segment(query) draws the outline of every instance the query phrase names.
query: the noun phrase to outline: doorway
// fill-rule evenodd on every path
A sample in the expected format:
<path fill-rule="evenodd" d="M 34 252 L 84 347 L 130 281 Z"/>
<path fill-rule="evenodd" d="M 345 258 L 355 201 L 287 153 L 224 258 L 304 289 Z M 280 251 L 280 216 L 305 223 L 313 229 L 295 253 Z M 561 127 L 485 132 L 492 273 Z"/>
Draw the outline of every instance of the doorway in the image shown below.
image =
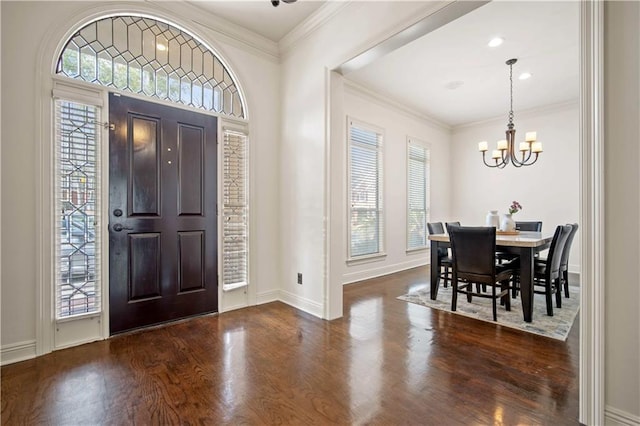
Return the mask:
<path fill-rule="evenodd" d="M 109 122 L 111 126 L 109 140 L 109 278 L 110 334 L 117 333 L 200 314 L 216 312 L 218 307 L 217 224 L 217 117 L 109 93 Z"/>

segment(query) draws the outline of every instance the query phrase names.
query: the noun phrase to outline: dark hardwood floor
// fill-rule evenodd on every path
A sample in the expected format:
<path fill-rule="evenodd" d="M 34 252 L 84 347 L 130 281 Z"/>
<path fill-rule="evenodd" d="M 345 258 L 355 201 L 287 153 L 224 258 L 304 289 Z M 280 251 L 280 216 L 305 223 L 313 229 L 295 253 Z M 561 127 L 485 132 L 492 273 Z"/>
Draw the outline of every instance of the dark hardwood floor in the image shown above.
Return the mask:
<path fill-rule="evenodd" d="M 432 425 L 480 424 L 513 425 L 578 425 L 578 320 L 565 343 L 397 300 L 396 296 L 428 285 L 428 266 L 344 287 L 344 318 L 327 322 L 277 302 L 212 316 L 207 316 L 55 352 L 39 358 L 1 367 L 1 423 L 8 425 L 175 424 L 409 424 Z"/>

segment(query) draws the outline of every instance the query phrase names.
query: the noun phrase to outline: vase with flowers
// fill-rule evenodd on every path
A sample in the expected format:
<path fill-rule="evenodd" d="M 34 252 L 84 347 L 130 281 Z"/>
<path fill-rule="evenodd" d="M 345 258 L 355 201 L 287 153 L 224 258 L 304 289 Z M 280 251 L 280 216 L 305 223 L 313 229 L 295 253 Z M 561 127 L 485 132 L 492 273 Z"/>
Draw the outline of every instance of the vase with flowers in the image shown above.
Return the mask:
<path fill-rule="evenodd" d="M 515 232 L 515 222 L 513 219 L 512 215 L 523 209 L 521 205 L 518 201 L 513 201 L 511 205 L 510 205 L 508 209 L 509 213 L 503 214 L 501 219 L 500 226 L 500 230 L 504 232 Z"/>

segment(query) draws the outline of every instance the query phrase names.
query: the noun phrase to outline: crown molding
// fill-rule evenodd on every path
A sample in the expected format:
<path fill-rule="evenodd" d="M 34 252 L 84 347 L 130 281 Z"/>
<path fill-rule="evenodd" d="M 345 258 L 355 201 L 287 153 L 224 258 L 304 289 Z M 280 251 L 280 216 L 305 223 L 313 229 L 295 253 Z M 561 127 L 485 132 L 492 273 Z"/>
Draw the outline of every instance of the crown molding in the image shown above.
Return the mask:
<path fill-rule="evenodd" d="M 574 108 L 576 109 L 580 107 L 579 99 L 577 98 L 572 100 L 549 104 L 542 106 L 518 111 L 518 117 L 521 118 L 523 117 L 528 118 L 538 115 L 553 113 Z M 467 128 L 498 123 L 498 122 L 503 123 L 506 121 L 504 114 L 500 116 L 494 117 L 488 119 L 465 123 L 460 125 L 452 126 L 452 130 L 453 134 L 459 133 Z"/>
<path fill-rule="evenodd" d="M 451 132 L 452 127 L 447 124 L 425 114 L 414 108 L 407 105 L 385 93 L 381 93 L 361 84 L 344 77 L 344 86 L 345 90 L 350 92 L 365 99 L 376 103 L 386 108 L 390 108 L 410 118 L 428 122 L 430 124 L 446 132 Z"/>
<path fill-rule="evenodd" d="M 254 54 L 256 54 L 274 62 L 279 62 L 279 55 L 278 44 L 246 28 L 226 20 L 204 9 L 195 2 L 169 2 L 162 0 L 144 0 L 149 5 L 161 9 L 166 13 L 175 13 L 176 6 L 182 7 L 181 11 L 185 18 L 189 19 L 195 24 L 214 33 L 214 35 L 224 42 Z M 169 5 L 170 9 L 166 7 Z"/>
<path fill-rule="evenodd" d="M 295 27 L 278 42 L 279 52 L 282 57 L 286 56 L 297 44 L 306 38 L 312 33 L 336 15 L 352 1 L 346 0 L 344 1 L 328 1 L 303 21 Z"/>

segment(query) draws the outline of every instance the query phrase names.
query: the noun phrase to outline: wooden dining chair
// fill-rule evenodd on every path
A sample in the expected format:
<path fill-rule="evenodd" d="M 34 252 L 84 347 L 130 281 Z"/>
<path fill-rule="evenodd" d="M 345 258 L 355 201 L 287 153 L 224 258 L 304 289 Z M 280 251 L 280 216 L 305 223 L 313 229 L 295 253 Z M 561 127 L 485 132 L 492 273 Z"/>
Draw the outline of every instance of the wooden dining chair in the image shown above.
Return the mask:
<path fill-rule="evenodd" d="M 440 277 L 443 281 L 443 284 L 446 289 L 451 278 L 452 259 L 449 254 L 449 250 L 446 248 L 438 248 L 438 257 L 440 265 Z M 427 227 L 429 235 L 436 234 L 445 234 L 444 227 L 442 222 L 430 222 L 432 223 L 427 223 Z M 436 267 L 433 264 L 432 267 Z"/>
<path fill-rule="evenodd" d="M 449 232 L 453 255 L 452 302 L 451 311 L 457 311 L 457 296 L 459 292 L 467 295 L 467 301 L 471 304 L 473 296 L 492 299 L 493 320 L 497 322 L 497 300 L 502 299 L 506 310 L 510 312 L 509 284 L 512 278 L 513 272 L 510 268 L 496 263 L 495 253 L 496 247 L 496 227 L 469 227 L 455 226 L 450 228 Z M 491 293 L 480 291 L 480 287 L 486 288 L 491 286 Z M 474 283 L 477 287 L 474 292 Z"/>
<path fill-rule="evenodd" d="M 562 307 L 562 289 L 561 268 L 560 268 L 564 247 L 569 236 L 573 229 L 573 225 L 557 225 L 549 250 L 548 256 L 546 260 L 536 260 L 534 264 L 534 293 L 545 294 L 547 313 L 548 316 L 553 316 L 553 296 L 555 293 L 556 305 L 557 309 Z"/>

